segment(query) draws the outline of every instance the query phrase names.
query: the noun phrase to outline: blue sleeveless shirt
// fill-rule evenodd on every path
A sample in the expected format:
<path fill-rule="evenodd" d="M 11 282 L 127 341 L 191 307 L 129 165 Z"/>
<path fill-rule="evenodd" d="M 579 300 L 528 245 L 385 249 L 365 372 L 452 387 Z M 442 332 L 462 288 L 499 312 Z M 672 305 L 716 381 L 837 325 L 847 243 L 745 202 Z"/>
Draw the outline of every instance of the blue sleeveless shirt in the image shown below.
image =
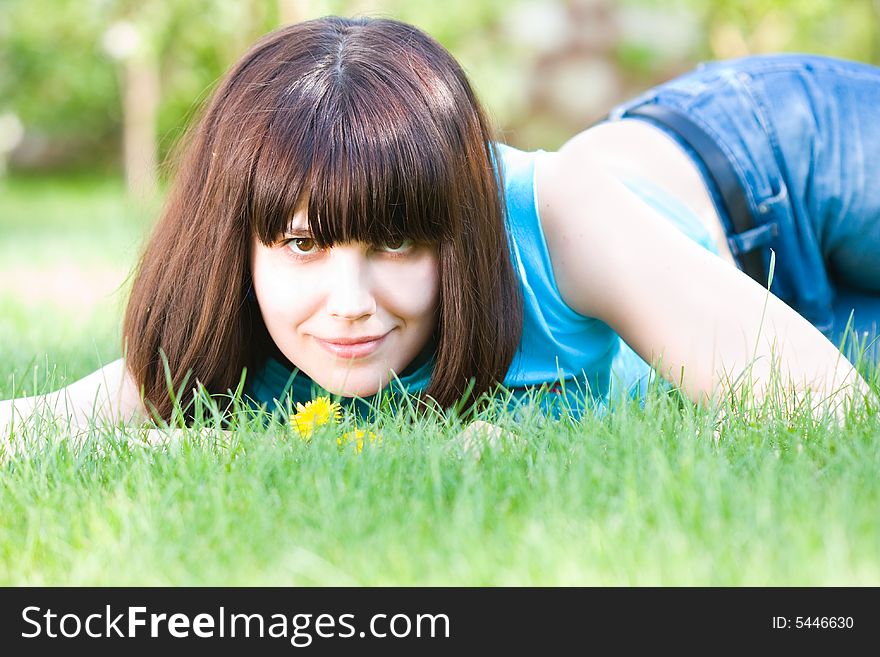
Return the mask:
<path fill-rule="evenodd" d="M 543 151 L 526 152 L 498 143 L 498 156 L 502 165 L 510 253 L 524 302 L 523 328 L 521 341 L 503 382 L 512 393 L 511 401 L 518 403 L 536 402 L 546 411 L 558 417 L 564 411 L 576 417 L 588 410 L 603 414 L 610 399 L 626 395 L 643 400 L 649 384 L 655 377 L 653 370 L 604 322 L 578 313 L 568 306 L 558 292 L 537 208 L 534 175 L 536 156 Z M 320 395 L 332 396 L 304 374 L 271 358 L 247 381 L 245 393 L 257 406 L 265 404 L 270 412 L 277 407 L 280 412 Z M 662 189 L 645 180 L 633 178 L 624 181 L 627 186 L 680 230 L 705 248 L 717 254 L 717 249 L 703 224 L 686 206 Z M 427 389 L 435 361 L 431 356 L 419 365 L 407 369 L 387 387 L 388 391 L 403 389 L 413 392 Z M 355 405 L 364 411 L 379 398 L 375 396 L 366 399 L 336 398 L 345 405 Z"/>

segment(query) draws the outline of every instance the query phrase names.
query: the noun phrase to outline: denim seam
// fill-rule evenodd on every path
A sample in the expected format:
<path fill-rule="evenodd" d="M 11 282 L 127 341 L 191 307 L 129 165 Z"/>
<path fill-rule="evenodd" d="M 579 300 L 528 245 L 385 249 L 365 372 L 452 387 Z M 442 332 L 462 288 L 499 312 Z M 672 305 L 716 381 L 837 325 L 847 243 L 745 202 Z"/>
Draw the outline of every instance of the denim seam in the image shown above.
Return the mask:
<path fill-rule="evenodd" d="M 787 168 L 783 169 L 780 164 L 784 159 L 775 126 L 768 119 L 767 105 L 763 101 L 763 97 L 753 85 L 754 79 L 749 73 L 741 72 L 739 79 L 743 88 L 752 100 L 764 126 L 780 176 L 780 193 L 762 202 L 767 205 L 772 205 L 781 200 L 787 195 L 787 184 L 784 177 L 787 173 Z M 820 332 L 826 333 L 833 328 L 833 319 L 829 322 L 820 323 L 816 320 L 810 320 Z M 829 294 L 825 297 L 830 299 L 833 289 L 828 278 L 826 270 L 825 281 L 817 281 Z M 789 211 L 793 216 L 795 212 L 794 203 L 790 203 Z M 812 231 L 812 223 L 807 220 L 808 229 Z M 827 304 L 830 312 L 830 300 Z M 793 221 L 796 225 L 801 222 Z M 781 193 L 786 190 L 786 194 Z"/>
<path fill-rule="evenodd" d="M 773 153 L 778 165 L 780 153 L 779 148 L 779 141 L 776 134 L 775 128 L 770 121 L 766 106 L 762 98 L 756 91 L 753 85 L 753 78 L 749 73 L 741 72 L 736 77 L 741 84 L 742 88 L 747 94 L 755 106 L 762 126 L 767 136 L 771 146 Z"/>
<path fill-rule="evenodd" d="M 823 64 L 818 67 L 810 64 L 808 69 L 802 65 L 780 65 L 757 68 L 751 71 L 740 71 L 752 77 L 766 73 L 799 71 L 808 70 L 817 71 L 815 70 L 832 72 L 837 75 L 847 76 L 846 77 L 872 80 L 876 82 L 880 82 L 880 76 L 872 74 L 868 72 L 855 71 L 845 67 Z"/>
<path fill-rule="evenodd" d="M 815 70 L 824 70 L 854 78 L 860 78 L 880 81 L 880 76 L 872 71 L 855 70 L 845 65 L 841 65 L 835 59 L 817 55 L 815 59 L 788 61 L 772 61 L 754 62 L 749 66 L 738 71 L 750 75 L 758 75 L 769 72 Z M 717 60 L 722 65 L 721 70 L 734 70 L 723 66 L 726 60 Z"/>
<path fill-rule="evenodd" d="M 754 211 L 758 214 L 765 214 L 767 210 L 761 211 L 761 206 L 772 206 L 788 197 L 788 186 L 785 180 L 785 171 L 781 165 L 784 161 L 775 127 L 770 120 L 766 105 L 761 96 L 756 91 L 752 84 L 753 80 L 749 73 L 739 73 L 737 78 L 742 88 L 754 104 L 757 115 L 769 143 L 778 174 L 776 191 L 769 196 L 755 203 Z M 773 172 L 768 172 L 768 182 L 773 193 Z"/>

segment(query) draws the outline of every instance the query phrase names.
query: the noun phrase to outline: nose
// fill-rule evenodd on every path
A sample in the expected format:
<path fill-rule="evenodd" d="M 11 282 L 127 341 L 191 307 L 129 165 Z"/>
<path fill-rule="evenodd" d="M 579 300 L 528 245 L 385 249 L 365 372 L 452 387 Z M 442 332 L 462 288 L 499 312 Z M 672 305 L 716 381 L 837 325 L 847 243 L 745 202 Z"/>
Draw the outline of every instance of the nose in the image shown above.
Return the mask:
<path fill-rule="evenodd" d="M 358 246 L 352 245 L 337 246 L 331 248 L 331 270 L 328 274 L 327 311 L 331 316 L 349 320 L 353 320 L 374 314 L 376 310 L 376 301 L 371 289 L 372 284 L 365 257 Z"/>

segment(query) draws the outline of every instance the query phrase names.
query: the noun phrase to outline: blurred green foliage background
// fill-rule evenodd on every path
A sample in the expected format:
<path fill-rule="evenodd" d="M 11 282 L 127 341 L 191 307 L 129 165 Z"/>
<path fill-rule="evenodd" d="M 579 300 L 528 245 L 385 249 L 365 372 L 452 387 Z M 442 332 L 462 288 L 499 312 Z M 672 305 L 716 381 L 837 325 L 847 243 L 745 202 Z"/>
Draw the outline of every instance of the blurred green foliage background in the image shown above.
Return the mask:
<path fill-rule="evenodd" d="M 126 68 L 134 59 L 156 75 L 156 112 L 152 122 L 158 163 L 171 151 L 187 122 L 227 68 L 261 35 L 285 23 L 328 14 L 389 15 L 420 26 L 441 41 L 464 65 L 506 140 L 518 146 L 552 148 L 602 115 L 615 102 L 693 66 L 699 60 L 771 51 L 811 51 L 877 63 L 880 59 L 879 0 L 726 0 L 707 2 L 692 0 L 449 0 L 434 2 L 391 0 L 0 0 L 0 149 L 12 171 L 89 169 L 107 172 L 120 171 L 124 161 Z"/>

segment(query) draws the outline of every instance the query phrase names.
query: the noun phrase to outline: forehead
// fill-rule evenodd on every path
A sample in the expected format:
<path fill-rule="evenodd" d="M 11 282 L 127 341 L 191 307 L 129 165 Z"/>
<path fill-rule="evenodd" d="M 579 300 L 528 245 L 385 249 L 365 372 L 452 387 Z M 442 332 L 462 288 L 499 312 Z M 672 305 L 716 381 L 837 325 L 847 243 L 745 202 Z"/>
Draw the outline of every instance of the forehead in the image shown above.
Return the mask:
<path fill-rule="evenodd" d="M 309 228 L 309 224 L 307 211 L 304 209 L 296 212 L 289 220 L 286 227 L 287 231 L 306 230 Z"/>

